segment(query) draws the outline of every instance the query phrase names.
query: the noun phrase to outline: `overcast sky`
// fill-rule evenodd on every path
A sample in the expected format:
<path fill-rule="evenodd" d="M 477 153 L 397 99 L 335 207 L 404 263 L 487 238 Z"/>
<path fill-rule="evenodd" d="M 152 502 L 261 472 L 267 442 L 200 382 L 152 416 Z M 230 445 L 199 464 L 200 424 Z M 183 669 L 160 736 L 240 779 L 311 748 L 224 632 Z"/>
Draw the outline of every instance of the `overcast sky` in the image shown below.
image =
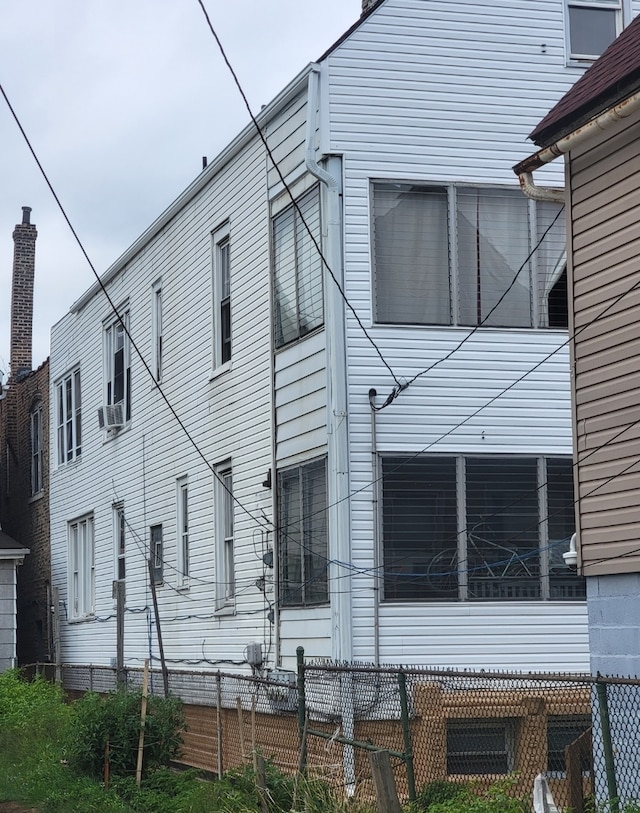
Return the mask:
<path fill-rule="evenodd" d="M 0 5 L 0 81 L 91 260 L 101 274 L 181 192 L 201 170 L 202 156 L 214 157 L 248 122 L 248 115 L 232 79 L 221 58 L 197 0 L 1 0 Z M 9 319 L 14 225 L 21 221 L 23 205 L 32 206 L 32 221 L 37 227 L 34 332 L 34 368 L 48 356 L 50 329 L 94 279 L 36 166 L 2 96 L 0 100 L 0 265 L 3 295 L 0 301 L 0 370 L 7 371 L 9 362 Z M 205 5 L 255 112 L 272 99 L 307 63 L 319 57 L 360 15 L 361 0 L 324 0 L 314 3 L 296 0 L 205 0 Z"/>

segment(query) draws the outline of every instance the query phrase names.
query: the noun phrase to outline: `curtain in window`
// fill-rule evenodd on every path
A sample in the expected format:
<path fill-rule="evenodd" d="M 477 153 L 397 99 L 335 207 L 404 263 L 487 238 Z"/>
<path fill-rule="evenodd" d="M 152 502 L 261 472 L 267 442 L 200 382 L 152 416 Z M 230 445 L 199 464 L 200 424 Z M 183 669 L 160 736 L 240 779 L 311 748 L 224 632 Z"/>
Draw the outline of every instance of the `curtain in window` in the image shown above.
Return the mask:
<path fill-rule="evenodd" d="M 429 324 L 450 324 L 451 318 L 449 271 L 447 194 L 445 189 L 397 184 L 376 184 L 374 192 L 374 236 L 376 321 L 383 323 Z"/>
<path fill-rule="evenodd" d="M 519 190 L 476 189 L 457 189 L 457 245 L 459 312 L 459 323 L 466 325 L 486 325 L 508 327 L 531 327 L 530 263 L 521 268 L 529 253 L 528 202 Z M 500 303 L 502 297 L 510 286 L 512 287 Z"/>

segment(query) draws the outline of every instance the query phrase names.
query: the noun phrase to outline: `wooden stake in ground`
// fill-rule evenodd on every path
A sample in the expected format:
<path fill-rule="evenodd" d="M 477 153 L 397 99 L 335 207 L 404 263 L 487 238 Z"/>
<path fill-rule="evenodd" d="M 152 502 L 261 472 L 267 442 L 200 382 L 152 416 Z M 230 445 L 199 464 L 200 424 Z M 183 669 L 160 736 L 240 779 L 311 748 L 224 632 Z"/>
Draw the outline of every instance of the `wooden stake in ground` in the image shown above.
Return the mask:
<path fill-rule="evenodd" d="M 401 809 L 398 797 L 390 761 L 390 756 L 388 751 L 369 752 L 369 758 L 375 790 L 377 807 L 379 813 L 401 813 Z"/>
<path fill-rule="evenodd" d="M 143 763 L 143 754 L 147 706 L 149 675 L 149 660 L 146 658 L 144 666 L 142 694 L 141 709 L 141 717 L 138 750 L 136 776 L 136 784 L 140 788 Z"/>

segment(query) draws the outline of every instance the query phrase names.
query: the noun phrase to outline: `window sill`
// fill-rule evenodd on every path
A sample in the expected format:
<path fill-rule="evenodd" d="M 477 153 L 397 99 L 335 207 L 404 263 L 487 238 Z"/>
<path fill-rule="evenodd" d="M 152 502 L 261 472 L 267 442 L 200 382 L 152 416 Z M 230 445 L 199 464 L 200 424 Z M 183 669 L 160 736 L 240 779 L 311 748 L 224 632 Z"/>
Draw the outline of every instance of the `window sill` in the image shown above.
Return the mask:
<path fill-rule="evenodd" d="M 130 431 L 131 427 L 131 421 L 129 421 L 120 428 L 118 429 L 107 429 L 101 430 L 104 436 L 103 439 L 103 445 L 107 444 L 112 442 L 119 437 L 126 434 Z"/>
<path fill-rule="evenodd" d="M 40 491 L 30 496 L 28 500 L 28 504 L 32 504 L 40 500 L 44 497 L 44 492 L 45 491 L 41 490 Z"/>
<path fill-rule="evenodd" d="M 87 622 L 91 622 L 95 620 L 95 614 L 92 614 L 84 616 L 69 618 L 68 621 L 69 624 L 78 624 Z"/>
<path fill-rule="evenodd" d="M 72 469 L 78 466 L 82 461 L 82 455 L 78 455 L 71 460 L 62 463 L 58 463 L 55 470 L 57 472 L 63 472 L 61 471 Z"/>
<path fill-rule="evenodd" d="M 232 370 L 232 362 L 231 360 L 213 369 L 208 380 L 212 381 L 216 379 L 228 371 Z"/>
<path fill-rule="evenodd" d="M 223 605 L 216 609 L 215 613 L 216 617 L 233 616 L 236 614 L 236 610 L 235 603 L 231 604 L 229 603 Z"/>

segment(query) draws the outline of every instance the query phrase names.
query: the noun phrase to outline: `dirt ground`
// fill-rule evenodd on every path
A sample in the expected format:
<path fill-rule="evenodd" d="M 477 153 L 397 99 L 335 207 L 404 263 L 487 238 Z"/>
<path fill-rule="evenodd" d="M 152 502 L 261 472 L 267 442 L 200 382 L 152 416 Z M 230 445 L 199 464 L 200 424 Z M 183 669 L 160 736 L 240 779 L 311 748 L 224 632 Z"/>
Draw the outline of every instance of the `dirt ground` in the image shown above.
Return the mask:
<path fill-rule="evenodd" d="M 0 813 L 37 813 L 37 810 L 34 808 L 27 808 L 17 803 L 9 802 L 0 802 Z"/>

